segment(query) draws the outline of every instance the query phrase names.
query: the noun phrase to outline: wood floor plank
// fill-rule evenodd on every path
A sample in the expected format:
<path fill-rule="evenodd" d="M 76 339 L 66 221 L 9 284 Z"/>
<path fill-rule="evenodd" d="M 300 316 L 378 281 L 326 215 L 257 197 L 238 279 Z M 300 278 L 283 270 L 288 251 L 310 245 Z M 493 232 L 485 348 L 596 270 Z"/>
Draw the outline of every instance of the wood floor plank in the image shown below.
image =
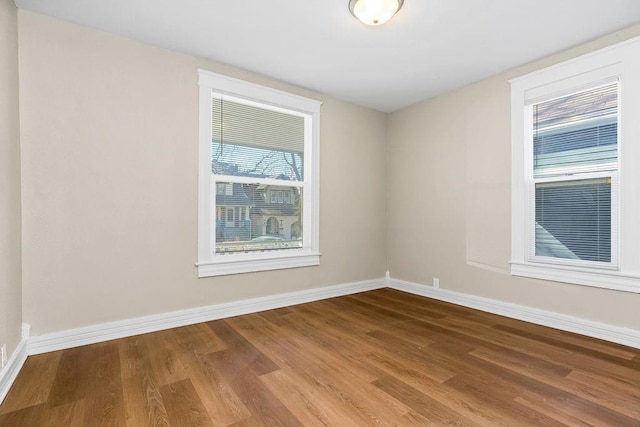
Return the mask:
<path fill-rule="evenodd" d="M 160 391 L 160 387 L 152 373 L 153 369 L 149 357 L 152 350 L 148 348 L 143 337 L 137 336 L 126 339 L 120 340 L 120 352 L 123 387 L 123 398 L 125 406 L 125 417 L 128 425 L 143 425 L 166 426 L 170 425 L 168 417 Z"/>
<path fill-rule="evenodd" d="M 353 298 L 358 300 L 363 301 L 381 308 L 385 308 L 393 305 L 395 309 L 399 311 L 403 314 L 415 319 L 422 320 L 428 319 L 430 320 L 443 318 L 447 316 L 441 312 L 436 312 L 422 306 L 412 304 L 402 301 L 394 301 L 377 293 L 366 292 L 353 295 Z"/>
<path fill-rule="evenodd" d="M 382 331 L 374 331 L 367 334 L 365 338 L 370 342 L 378 344 L 378 352 L 384 354 L 390 355 L 413 369 L 421 372 L 426 376 L 438 382 L 444 382 L 456 375 L 456 372 L 449 368 L 449 363 L 447 358 L 434 359 L 432 354 L 429 350 L 432 346 L 421 348 L 411 344 L 400 338 Z M 466 350 L 461 348 L 458 350 L 463 352 Z M 473 350 L 473 348 L 468 348 L 467 351 Z"/>
<path fill-rule="evenodd" d="M 462 426 L 469 425 L 473 425 L 473 423 L 460 414 L 452 410 L 446 406 L 424 394 L 396 378 L 387 376 L 373 382 L 374 385 L 408 406 L 427 419 L 430 423 Z"/>
<path fill-rule="evenodd" d="M 427 425 L 427 420 L 400 402 L 392 402 L 391 397 L 364 384 L 360 385 L 353 383 L 349 385 L 339 378 L 319 376 L 310 381 L 308 376 L 299 376 L 295 372 L 278 371 L 262 376 L 263 382 L 283 401 L 296 417 L 305 425 L 331 426 L 340 425 Z"/>
<path fill-rule="evenodd" d="M 211 419 L 221 424 L 226 425 L 242 419 L 250 415 L 230 386 L 212 366 L 211 362 L 207 356 L 210 352 L 228 348 L 226 344 L 215 334 L 207 324 L 197 324 L 169 330 L 153 335 L 162 344 L 162 358 L 155 357 L 156 366 L 159 365 L 158 360 L 163 361 L 159 366 L 164 366 L 160 372 L 154 371 L 161 384 L 166 384 L 168 379 L 175 378 L 178 383 L 182 378 L 191 380 L 192 385 L 200 397 Z M 162 402 L 157 399 L 150 400 L 149 396 L 158 396 L 159 392 L 152 388 L 153 382 L 152 378 L 146 377 L 144 383 L 147 387 L 147 393 L 144 397 L 148 399 L 156 419 L 162 420 L 167 416 L 163 412 Z M 147 344 L 145 347 L 149 355 L 158 349 Z"/>
<path fill-rule="evenodd" d="M 300 422 L 266 386 L 259 379 L 256 371 L 260 367 L 255 367 L 236 357 L 236 353 L 228 349 L 213 353 L 209 356 L 219 371 L 223 373 L 244 405 L 255 418 L 263 421 L 266 425 L 277 426 L 302 426 Z"/>
<path fill-rule="evenodd" d="M 607 405 L 607 401 L 601 401 L 597 403 L 583 398 L 579 396 L 556 387 L 546 382 L 531 378 L 512 371 L 503 369 L 491 363 L 469 357 L 468 362 L 477 370 L 490 373 L 493 372 L 495 377 L 499 377 L 502 383 L 507 384 L 514 385 L 542 396 L 545 398 L 550 399 L 567 402 L 580 408 L 600 420 L 600 424 L 619 426 L 636 426 L 640 420 L 617 411 Z"/>
<path fill-rule="evenodd" d="M 602 373 L 598 374 L 591 372 L 584 371 L 580 369 L 574 369 L 567 377 L 568 380 L 594 387 L 610 393 L 614 396 L 629 396 L 640 401 L 640 386 L 633 383 L 633 378 L 629 379 L 629 381 L 621 381 L 620 379 L 609 377 Z M 637 408 L 640 410 L 640 403 Z"/>
<path fill-rule="evenodd" d="M 389 289 L 377 290 L 105 342 L 29 357 L 0 409 L 0 425 L 14 427 L 120 425 L 135 426 L 215 425 L 224 426 L 383 426 L 434 425 L 523 426 L 554 425 L 640 426 L 640 350 Z"/>
<path fill-rule="evenodd" d="M 425 298 L 421 301 L 415 298 L 415 296 L 401 291 L 390 289 L 382 289 L 375 292 L 392 302 L 388 305 L 393 307 L 396 304 L 404 303 L 419 309 L 426 310 L 444 316 L 453 316 L 477 321 L 483 323 L 493 324 L 503 318 L 492 314 L 472 309 L 441 301 Z"/>
<path fill-rule="evenodd" d="M 559 340 L 594 350 L 598 352 L 625 359 L 632 360 L 636 356 L 636 352 L 625 346 L 590 337 L 583 336 L 568 332 L 554 329 L 549 329 L 548 333 L 556 334 Z"/>
<path fill-rule="evenodd" d="M 181 356 L 182 350 L 175 347 L 175 337 L 170 329 L 161 331 L 155 332 L 143 336 L 146 346 L 149 350 L 149 360 L 154 371 L 154 375 L 157 380 L 158 385 L 162 386 L 168 384 L 174 383 L 188 378 L 189 374 L 183 363 Z"/>
<path fill-rule="evenodd" d="M 365 333 L 380 327 L 381 322 L 368 316 L 359 315 L 348 310 L 344 310 L 332 303 L 332 299 L 330 299 L 293 307 L 294 312 L 300 314 L 300 316 L 309 319 L 317 319 L 333 326 L 338 329 L 349 329 L 353 334 Z"/>
<path fill-rule="evenodd" d="M 87 425 L 85 419 L 85 404 L 84 400 L 80 400 L 52 408 L 46 412 L 46 419 L 42 420 L 42 425 L 46 427 L 57 427 L 61 426 L 70 427 L 82 427 Z"/>
<path fill-rule="evenodd" d="M 218 425 L 229 425 L 249 417 L 251 414 L 241 401 L 221 372 L 217 369 L 208 356 L 209 353 L 205 354 L 195 349 L 193 351 L 184 353 L 185 363 L 187 364 L 193 386 L 200 397 L 210 417 Z"/>
<path fill-rule="evenodd" d="M 493 325 L 480 323 L 463 318 L 455 317 L 448 317 L 438 321 L 437 324 L 448 330 L 460 333 L 466 336 L 476 336 L 483 337 L 485 342 L 483 345 L 490 343 L 496 346 L 516 351 L 550 362 L 566 367 L 568 369 L 572 368 L 572 364 L 571 353 L 555 347 L 534 342 L 534 341 L 504 332 L 494 328 Z"/>
<path fill-rule="evenodd" d="M 0 407 L 0 414 L 19 410 L 28 407 L 40 404 L 47 402 L 57 371 L 60 360 L 62 356 L 62 352 L 53 352 L 28 357 L 21 371 L 18 375 L 11 389 L 6 398 Z"/>
<path fill-rule="evenodd" d="M 189 427 L 196 426 L 214 426 L 213 422 L 209 417 L 208 413 L 189 379 L 185 379 L 174 383 L 162 386 L 160 390 L 170 420 L 171 426 Z"/>
<path fill-rule="evenodd" d="M 184 352 L 205 354 L 226 349 L 227 347 L 224 343 L 211 329 L 208 325 L 203 323 L 171 329 L 168 333 L 174 336 L 170 341 L 175 342 L 176 346 Z"/>
<path fill-rule="evenodd" d="M 329 426 L 333 425 L 332 420 L 340 419 L 345 420 L 341 410 L 337 407 L 328 399 L 319 399 L 320 393 L 317 391 L 308 387 L 304 380 L 294 377 L 295 373 L 287 373 L 286 370 L 280 370 L 265 375 L 261 377 L 262 382 L 266 385 L 268 389 L 282 401 L 303 425 L 308 426 Z"/>
<path fill-rule="evenodd" d="M 278 366 L 261 352 L 252 344 L 236 331 L 224 320 L 217 320 L 219 321 L 208 322 L 209 326 L 217 336 L 221 338 L 223 342 L 227 345 L 229 349 L 233 350 L 237 356 L 241 358 L 242 362 L 252 367 L 259 375 L 268 373 L 278 369 Z"/>
<path fill-rule="evenodd" d="M 596 403 L 604 403 L 604 405 L 630 417 L 640 417 L 640 399 L 632 394 L 621 394 L 612 399 L 609 391 L 605 391 L 600 387 L 589 384 L 575 382 L 570 379 L 566 378 L 571 372 L 566 368 L 556 365 L 509 350 L 504 349 L 500 352 L 480 348 L 470 353 L 471 355 L 529 377 L 534 378 L 556 388 Z"/>
<path fill-rule="evenodd" d="M 339 355 L 324 348 L 330 338 L 326 336 L 318 337 L 322 330 L 309 325 L 297 324 L 294 334 L 284 324 L 279 330 L 281 335 L 289 338 L 284 341 L 277 338 L 265 320 L 260 322 L 261 316 L 242 316 L 255 325 L 252 329 L 242 328 L 245 333 L 251 333 L 252 340 L 263 342 L 264 338 L 271 335 L 271 340 L 278 340 L 278 345 L 271 345 L 272 350 L 277 349 L 273 355 L 275 360 L 286 359 L 289 363 L 282 363 L 283 368 L 304 373 L 299 378 L 307 390 L 311 390 L 319 396 L 324 406 L 341 408 L 342 417 L 348 416 L 355 425 L 382 423 L 392 425 L 405 424 L 408 418 L 421 419 L 418 414 L 411 414 L 410 408 L 385 396 L 377 394 L 377 390 L 371 387 L 366 379 L 372 370 L 378 372 L 375 368 L 360 361 L 356 362 L 346 356 L 344 351 Z M 228 321 L 233 325 L 245 323 L 240 318 Z M 260 378 L 267 382 L 278 371 Z M 299 408 L 296 404 L 288 408 L 296 415 Z M 341 422 L 339 418 L 332 421 L 332 425 Z M 314 352 L 303 352 L 308 348 L 314 348 Z M 300 353 L 305 354 L 301 359 L 296 355 Z M 294 317 L 290 317 L 289 321 L 293 322 Z M 376 416 L 376 410 L 382 414 Z"/>
<path fill-rule="evenodd" d="M 351 296 L 347 296 L 345 297 L 337 298 L 330 300 L 331 303 L 344 309 L 348 309 L 352 313 L 358 313 L 366 317 L 372 317 L 379 320 L 381 322 L 387 323 L 412 320 L 412 318 L 399 311 L 381 307 L 361 300 Z"/>
<path fill-rule="evenodd" d="M 604 360 L 610 363 L 636 370 L 640 367 L 637 362 L 632 359 L 618 357 L 602 351 L 592 349 L 587 346 L 579 345 L 568 342 L 559 338 L 551 338 L 545 335 L 518 329 L 507 326 L 499 325 L 494 327 L 495 328 L 535 340 L 537 342 L 542 342 L 557 347 L 567 349 L 575 353 L 591 356 L 600 360 Z"/>
<path fill-rule="evenodd" d="M 492 426 L 501 425 L 511 425 L 511 422 L 505 424 L 500 422 L 501 417 L 496 417 L 491 408 L 483 404 L 481 405 L 475 404 L 446 386 L 439 381 L 435 381 L 431 378 L 425 376 L 423 372 L 417 371 L 410 368 L 400 361 L 378 354 L 369 355 L 369 357 L 376 360 L 388 373 L 392 377 L 398 379 L 415 388 L 432 399 L 449 408 L 477 425 L 488 425 Z"/>
<path fill-rule="evenodd" d="M 295 312 L 291 308 L 283 308 L 262 312 L 261 315 L 266 319 L 275 325 L 280 326 L 285 319 L 282 317 Z"/>
<path fill-rule="evenodd" d="M 535 378 L 547 378 L 551 377 L 558 378 L 565 378 L 572 370 L 564 366 L 533 357 L 526 354 L 509 349 L 503 348 L 491 348 L 479 347 L 468 354 L 473 356 L 522 374 Z"/>
<path fill-rule="evenodd" d="M 577 404 L 573 404 L 567 401 L 557 401 L 553 399 L 549 399 L 545 397 L 532 392 L 526 391 L 522 395 L 515 398 L 514 401 L 530 408 L 566 425 L 573 426 L 595 426 L 602 425 L 602 420 L 593 416 L 587 411 L 582 408 Z"/>
<path fill-rule="evenodd" d="M 85 395 L 83 399 L 84 405 L 84 415 L 85 425 L 125 426 L 125 415 L 118 343 L 112 345 L 97 347 L 94 352 L 90 370 L 88 372 Z"/>
<path fill-rule="evenodd" d="M 537 358 L 560 365 L 572 370 L 578 367 L 585 372 L 589 372 L 594 375 L 606 374 L 607 378 L 623 383 L 631 383 L 637 376 L 637 372 L 608 362 L 593 356 L 575 352 L 549 343 L 537 341 L 530 336 L 522 336 L 517 333 L 511 333 L 506 330 L 495 329 L 492 325 L 486 325 L 460 318 L 447 318 L 438 321 L 438 324 L 450 330 L 462 333 L 467 336 L 479 336 L 484 338 L 485 344 L 490 343 L 505 348 L 518 351 Z M 627 351 L 639 351 L 627 347 Z M 632 387 L 636 388 L 640 382 L 636 382 Z"/>
<path fill-rule="evenodd" d="M 318 425 L 334 425 L 341 423 L 348 425 L 366 425 L 362 412 L 350 405 L 349 400 L 343 398 L 344 393 L 339 393 L 339 389 L 335 385 L 331 388 L 328 384 L 333 378 L 329 368 L 315 359 L 309 357 L 309 353 L 290 351 L 297 348 L 292 342 L 281 343 L 278 354 L 289 359 L 282 370 L 277 371 L 261 376 L 261 380 L 272 392 L 278 396 L 294 415 L 302 421 L 306 421 L 314 425 L 316 419 Z M 287 352 L 295 356 L 286 356 Z M 290 399 L 293 393 L 295 399 Z M 302 402 L 304 407 L 299 406 Z"/>
<path fill-rule="evenodd" d="M 538 411 L 527 406 L 514 404 L 514 400 L 519 396 L 510 389 L 501 387 L 501 382 L 495 381 L 491 378 L 486 376 L 479 377 L 466 374 L 461 374 L 447 381 L 446 385 L 457 391 L 467 400 L 475 406 L 482 408 L 482 411 L 492 412 L 500 419 L 500 424 L 508 426 L 515 425 L 519 426 L 530 425 L 560 426 L 562 423 Z M 491 394 L 486 393 L 486 390 L 492 390 Z"/>
<path fill-rule="evenodd" d="M 330 302 L 326 300 L 313 303 L 293 307 L 293 313 L 281 320 L 281 324 L 291 324 L 293 318 L 302 318 L 308 320 L 316 320 L 322 322 L 328 326 L 330 326 L 334 329 L 341 330 L 347 329 L 351 334 L 365 333 L 380 326 L 380 322 L 370 318 L 364 317 L 359 317 L 356 321 L 352 313 L 340 309 Z"/>
<path fill-rule="evenodd" d="M 90 372 L 98 351 L 97 347 L 89 346 L 83 346 L 81 347 L 73 348 L 63 352 L 56 373 L 55 379 L 51 387 L 47 404 L 52 407 L 65 404 L 84 399 L 87 391 L 90 387 L 88 380 Z"/>
<path fill-rule="evenodd" d="M 333 333 L 340 333 L 352 338 L 358 337 L 358 333 L 365 333 L 377 330 L 386 331 L 418 345 L 419 346 L 426 346 L 434 342 L 423 334 L 417 334 L 406 327 L 407 322 L 381 322 L 374 317 L 365 317 L 355 316 L 350 312 L 337 309 L 334 305 L 308 304 L 301 312 L 301 317 L 316 323 L 321 323 L 323 329 L 330 328 Z M 296 316 L 291 316 L 288 320 L 292 320 Z"/>
<path fill-rule="evenodd" d="M 0 414 L 0 426 L 25 426 L 23 427 L 42 426 L 46 417 L 46 404 L 40 404 L 38 405 L 30 406 L 17 410 Z"/>
<path fill-rule="evenodd" d="M 332 363 L 342 365 L 346 368 L 361 373 L 361 377 L 367 382 L 380 376 L 375 367 L 367 363 L 362 356 L 369 348 L 360 341 L 355 340 L 341 329 L 336 329 L 325 324 L 317 324 L 314 319 L 304 319 L 292 315 L 286 321 L 275 334 L 289 334 L 290 339 L 303 348 L 314 348 L 314 355 L 319 363 Z"/>

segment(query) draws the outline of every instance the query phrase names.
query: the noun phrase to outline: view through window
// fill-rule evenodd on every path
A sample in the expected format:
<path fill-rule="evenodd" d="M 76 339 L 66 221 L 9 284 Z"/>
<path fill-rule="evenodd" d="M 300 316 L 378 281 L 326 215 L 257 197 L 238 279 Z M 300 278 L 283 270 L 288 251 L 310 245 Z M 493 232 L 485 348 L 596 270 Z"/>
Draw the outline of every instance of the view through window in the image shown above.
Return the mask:
<path fill-rule="evenodd" d="M 216 252 L 221 254 L 230 253 L 301 248 L 303 243 L 302 216 L 304 177 L 304 116 L 276 110 L 253 103 L 248 104 L 213 92 L 212 109 L 212 132 L 211 169 L 212 177 L 216 183 L 215 207 L 214 211 Z"/>

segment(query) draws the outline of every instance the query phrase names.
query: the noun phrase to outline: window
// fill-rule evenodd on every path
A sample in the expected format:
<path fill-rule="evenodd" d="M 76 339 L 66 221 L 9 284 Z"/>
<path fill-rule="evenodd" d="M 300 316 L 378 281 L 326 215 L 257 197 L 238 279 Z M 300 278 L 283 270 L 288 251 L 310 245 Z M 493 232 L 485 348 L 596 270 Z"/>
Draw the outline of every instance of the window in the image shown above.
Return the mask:
<path fill-rule="evenodd" d="M 534 221 L 531 228 L 534 253 L 528 259 L 550 262 L 559 260 L 563 263 L 605 268 L 616 266 L 616 245 L 617 225 L 615 221 L 617 214 L 617 189 L 618 101 L 618 83 L 616 82 L 533 104 L 530 109 L 532 116 L 532 175 Z"/>
<path fill-rule="evenodd" d="M 271 190 L 270 193 L 270 202 L 272 203 L 283 204 L 290 204 L 292 203 L 291 198 L 291 192 L 288 190 Z"/>
<path fill-rule="evenodd" d="M 640 131 L 634 120 L 640 113 L 640 64 L 637 58 L 640 53 L 640 39 L 624 43 L 512 80 L 512 249 L 511 272 L 515 275 L 636 292 L 640 292 L 640 248 L 637 244 L 640 228 L 637 219 L 640 215 L 637 193 L 640 188 L 639 157 Z"/>
<path fill-rule="evenodd" d="M 230 184 L 221 183 L 217 183 L 216 186 L 216 194 L 219 195 L 226 195 L 230 196 L 233 195 L 233 186 Z"/>
<path fill-rule="evenodd" d="M 200 277 L 315 265 L 319 264 L 318 241 L 318 218 L 319 102 L 206 71 L 199 70 L 200 101 L 199 220 L 198 268 Z"/>

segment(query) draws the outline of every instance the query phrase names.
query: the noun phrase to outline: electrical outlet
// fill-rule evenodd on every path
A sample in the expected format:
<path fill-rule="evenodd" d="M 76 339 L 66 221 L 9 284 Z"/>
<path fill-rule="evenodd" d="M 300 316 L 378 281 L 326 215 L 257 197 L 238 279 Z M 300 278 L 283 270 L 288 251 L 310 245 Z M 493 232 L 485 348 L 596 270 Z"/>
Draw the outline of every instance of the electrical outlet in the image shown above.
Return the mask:
<path fill-rule="evenodd" d="M 439 278 L 433 278 L 433 287 L 436 289 L 440 288 L 439 287 Z"/>
<path fill-rule="evenodd" d="M 1 368 L 4 368 L 7 363 L 7 353 L 6 344 L 4 344 L 0 347 L 1 359 Z"/>

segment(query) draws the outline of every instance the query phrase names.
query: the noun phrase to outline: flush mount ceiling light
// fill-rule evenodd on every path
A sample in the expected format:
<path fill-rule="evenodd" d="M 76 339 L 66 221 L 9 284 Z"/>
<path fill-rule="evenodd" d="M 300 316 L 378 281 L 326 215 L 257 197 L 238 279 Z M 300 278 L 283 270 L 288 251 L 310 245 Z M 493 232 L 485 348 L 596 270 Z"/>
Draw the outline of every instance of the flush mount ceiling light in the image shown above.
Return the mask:
<path fill-rule="evenodd" d="M 403 4 L 403 0 L 349 0 L 349 10 L 354 16 L 366 25 L 375 26 L 383 24 L 393 17 L 402 6 Z"/>

